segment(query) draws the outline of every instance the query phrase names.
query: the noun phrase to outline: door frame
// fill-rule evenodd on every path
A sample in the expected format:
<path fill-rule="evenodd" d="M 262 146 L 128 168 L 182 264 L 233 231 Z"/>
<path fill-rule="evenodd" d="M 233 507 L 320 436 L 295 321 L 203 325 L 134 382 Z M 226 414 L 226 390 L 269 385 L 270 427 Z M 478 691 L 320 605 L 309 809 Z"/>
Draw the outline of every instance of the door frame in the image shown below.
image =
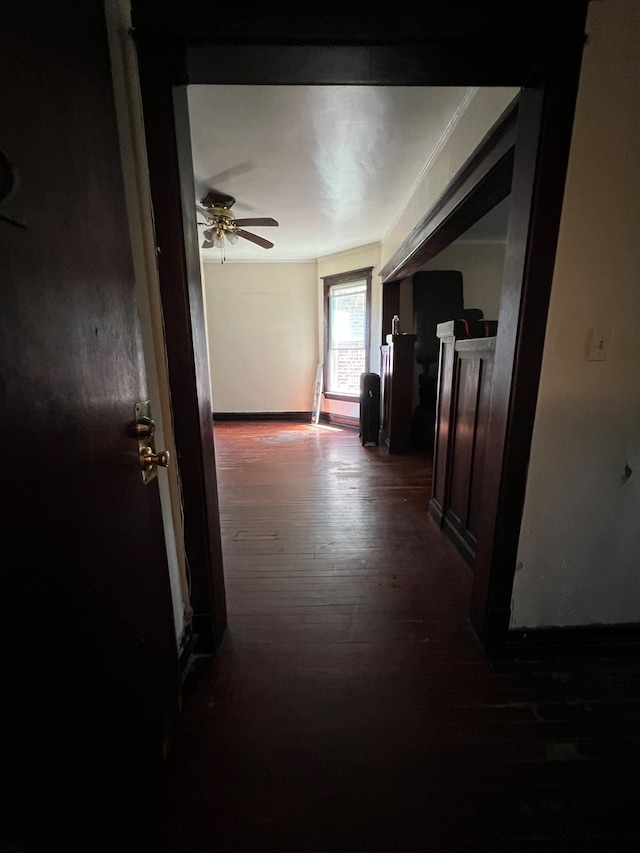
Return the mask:
<path fill-rule="evenodd" d="M 483 506 L 470 611 L 471 622 L 485 645 L 503 645 L 508 639 L 511 598 L 563 194 L 583 47 L 587 0 L 569 0 L 565 3 L 525 0 L 518 4 L 460 2 L 451 8 L 422 8 L 420 21 L 409 7 L 393 18 L 374 11 L 365 28 L 358 8 L 342 3 L 338 18 L 326 7 L 297 7 L 295 19 L 276 15 L 273 5 L 245 9 L 242 18 L 210 16 L 210 6 L 193 3 L 180 10 L 173 2 L 159 7 L 151 0 L 134 0 L 133 7 L 157 241 L 177 448 L 185 497 L 185 525 L 194 611 L 210 646 L 220 639 L 226 623 L 210 399 L 197 235 L 192 209 L 194 197 L 186 96 L 187 84 L 287 84 L 520 86 L 510 211 L 483 487 Z"/>
<path fill-rule="evenodd" d="M 212 410 L 204 307 L 195 219 L 191 213 L 195 196 L 191 159 L 191 146 L 185 85 L 176 85 L 171 62 L 167 61 L 168 46 L 138 42 L 138 60 L 152 204 L 158 259 L 158 273 L 164 325 L 168 375 L 173 417 L 174 435 L 180 475 L 184 520 L 185 550 L 192 612 L 189 648 L 193 654 L 211 654 L 223 638 L 227 623 L 218 498 L 212 425 Z"/>

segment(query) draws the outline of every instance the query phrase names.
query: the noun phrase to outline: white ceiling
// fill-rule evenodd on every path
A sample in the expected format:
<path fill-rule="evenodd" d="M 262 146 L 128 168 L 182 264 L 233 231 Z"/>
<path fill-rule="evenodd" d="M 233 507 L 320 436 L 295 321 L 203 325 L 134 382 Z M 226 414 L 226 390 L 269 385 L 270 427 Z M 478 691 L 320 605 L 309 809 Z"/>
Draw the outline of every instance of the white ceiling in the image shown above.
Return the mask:
<path fill-rule="evenodd" d="M 308 260 L 381 240 L 396 222 L 427 165 L 472 99 L 475 90 L 459 87 L 250 86 L 189 86 L 188 90 L 194 172 L 198 202 L 212 188 L 236 197 L 233 211 L 237 218 L 267 216 L 279 220 L 279 227 L 246 227 L 276 244 L 267 251 L 243 239 L 225 249 L 227 261 L 273 261 Z M 203 259 L 220 260 L 220 249 L 201 250 Z"/>

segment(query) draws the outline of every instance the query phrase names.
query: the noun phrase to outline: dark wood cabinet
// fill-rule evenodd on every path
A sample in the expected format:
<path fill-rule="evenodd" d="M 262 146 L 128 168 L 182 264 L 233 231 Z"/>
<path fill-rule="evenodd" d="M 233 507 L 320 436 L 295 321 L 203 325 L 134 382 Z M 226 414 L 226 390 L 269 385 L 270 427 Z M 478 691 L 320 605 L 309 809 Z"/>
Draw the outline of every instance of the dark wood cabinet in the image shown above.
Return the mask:
<path fill-rule="evenodd" d="M 381 347 L 381 418 L 380 443 L 391 453 L 407 452 L 411 450 L 411 426 L 413 406 L 414 345 L 417 338 L 416 334 L 402 334 L 398 335 L 387 335 L 387 344 Z"/>
<path fill-rule="evenodd" d="M 475 558 L 486 444 L 486 430 L 489 412 L 497 323 L 493 321 L 480 321 L 469 323 L 462 321 L 452 321 L 438 325 L 440 349 L 433 491 L 429 507 L 430 514 L 446 531 L 464 556 L 472 563 Z M 474 337 L 483 332 L 484 337 Z"/>

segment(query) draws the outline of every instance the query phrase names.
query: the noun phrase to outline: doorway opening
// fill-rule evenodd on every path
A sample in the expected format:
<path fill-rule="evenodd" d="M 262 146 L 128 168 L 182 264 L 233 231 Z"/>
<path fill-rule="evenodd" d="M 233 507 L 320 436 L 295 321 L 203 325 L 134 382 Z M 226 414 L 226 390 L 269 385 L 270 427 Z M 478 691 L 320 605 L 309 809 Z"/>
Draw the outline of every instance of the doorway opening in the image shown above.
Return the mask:
<path fill-rule="evenodd" d="M 192 576 L 200 576 L 200 600 L 193 605 L 213 643 L 224 629 L 224 596 L 219 546 L 214 548 L 218 513 L 214 474 L 203 462 L 214 458 L 210 426 L 210 390 L 206 386 L 206 352 L 196 226 L 191 213 L 195 193 L 191 173 L 186 84 L 217 83 L 303 84 L 338 83 L 401 85 L 501 85 L 523 87 L 519 101 L 509 231 L 500 314 L 501 335 L 497 345 L 483 489 L 482 535 L 478 541 L 471 616 L 483 643 L 504 643 L 509 628 L 509 607 L 546 318 L 581 52 L 585 10 L 576 8 L 550 40 L 540 30 L 534 39 L 529 28 L 520 31 L 514 22 L 514 39 L 505 38 L 496 60 L 496 50 L 483 54 L 481 36 L 473 51 L 465 38 L 428 55 L 423 44 L 407 50 L 406 45 L 331 46 L 328 52 L 310 44 L 239 45 L 234 35 L 220 36 L 215 44 L 202 41 L 202 31 L 187 36 L 177 57 L 152 25 L 145 34 L 143 22 L 138 32 L 140 70 L 158 243 L 164 256 L 163 287 L 170 371 L 175 370 L 174 410 L 176 417 L 176 439 L 183 447 L 182 459 L 186 525 L 193 515 L 194 535 L 190 544 L 206 557 Z M 175 398 L 176 393 L 191 403 L 183 408 Z M 393 269 L 385 278 L 394 286 Z M 356 62 L 365 52 L 368 62 Z"/>
<path fill-rule="evenodd" d="M 423 259 L 443 249 L 466 226 L 501 199 L 501 257 L 480 286 L 467 269 L 455 308 L 450 298 L 439 321 L 462 317 L 462 307 L 497 322 L 508 211 L 504 198 L 511 186 L 518 88 L 293 86 L 193 86 L 187 87 L 194 195 L 203 272 L 204 298 L 214 421 L 310 420 L 311 394 L 316 364 L 323 364 L 329 381 L 327 288 L 360 281 L 364 273 L 375 282 L 367 301 L 371 339 L 366 368 L 380 374 L 386 331 L 381 321 L 388 308 L 389 280 L 382 284 L 382 270 L 391 268 L 399 281 L 401 325 L 405 333 L 415 331 L 411 300 L 402 297 L 410 278 L 401 279 L 408 262 L 395 260 L 404 250 L 403 238 L 417 209 L 431 223 L 433 208 L 447 213 L 412 253 L 411 265 L 425 271 L 431 264 Z M 217 244 L 211 240 L 207 209 L 217 201 L 219 208 L 276 243 L 270 248 L 222 234 Z M 326 386 L 322 415 L 358 423 L 358 397 Z M 383 444 L 396 453 L 399 442 L 394 433 Z M 404 420 L 409 423 L 414 402 L 409 391 Z M 429 351 L 439 347 L 434 321 Z M 264 212 L 276 217 L 262 230 Z M 423 475 L 431 482 L 431 459 Z M 417 377 L 410 373 L 405 379 L 417 387 Z M 401 446 L 411 449 L 409 434 Z M 487 239 L 485 231 L 471 240 Z"/>

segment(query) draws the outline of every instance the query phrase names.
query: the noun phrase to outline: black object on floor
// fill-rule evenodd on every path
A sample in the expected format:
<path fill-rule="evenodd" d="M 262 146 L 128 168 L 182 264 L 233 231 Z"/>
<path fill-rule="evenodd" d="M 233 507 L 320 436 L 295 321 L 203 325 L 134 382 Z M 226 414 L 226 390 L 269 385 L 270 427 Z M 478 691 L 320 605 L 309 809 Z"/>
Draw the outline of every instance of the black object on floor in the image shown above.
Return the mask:
<path fill-rule="evenodd" d="M 375 373 L 362 373 L 360 377 L 360 403 L 359 426 L 361 442 L 363 446 L 367 443 L 378 444 L 378 439 L 380 423 L 380 376 Z"/>

